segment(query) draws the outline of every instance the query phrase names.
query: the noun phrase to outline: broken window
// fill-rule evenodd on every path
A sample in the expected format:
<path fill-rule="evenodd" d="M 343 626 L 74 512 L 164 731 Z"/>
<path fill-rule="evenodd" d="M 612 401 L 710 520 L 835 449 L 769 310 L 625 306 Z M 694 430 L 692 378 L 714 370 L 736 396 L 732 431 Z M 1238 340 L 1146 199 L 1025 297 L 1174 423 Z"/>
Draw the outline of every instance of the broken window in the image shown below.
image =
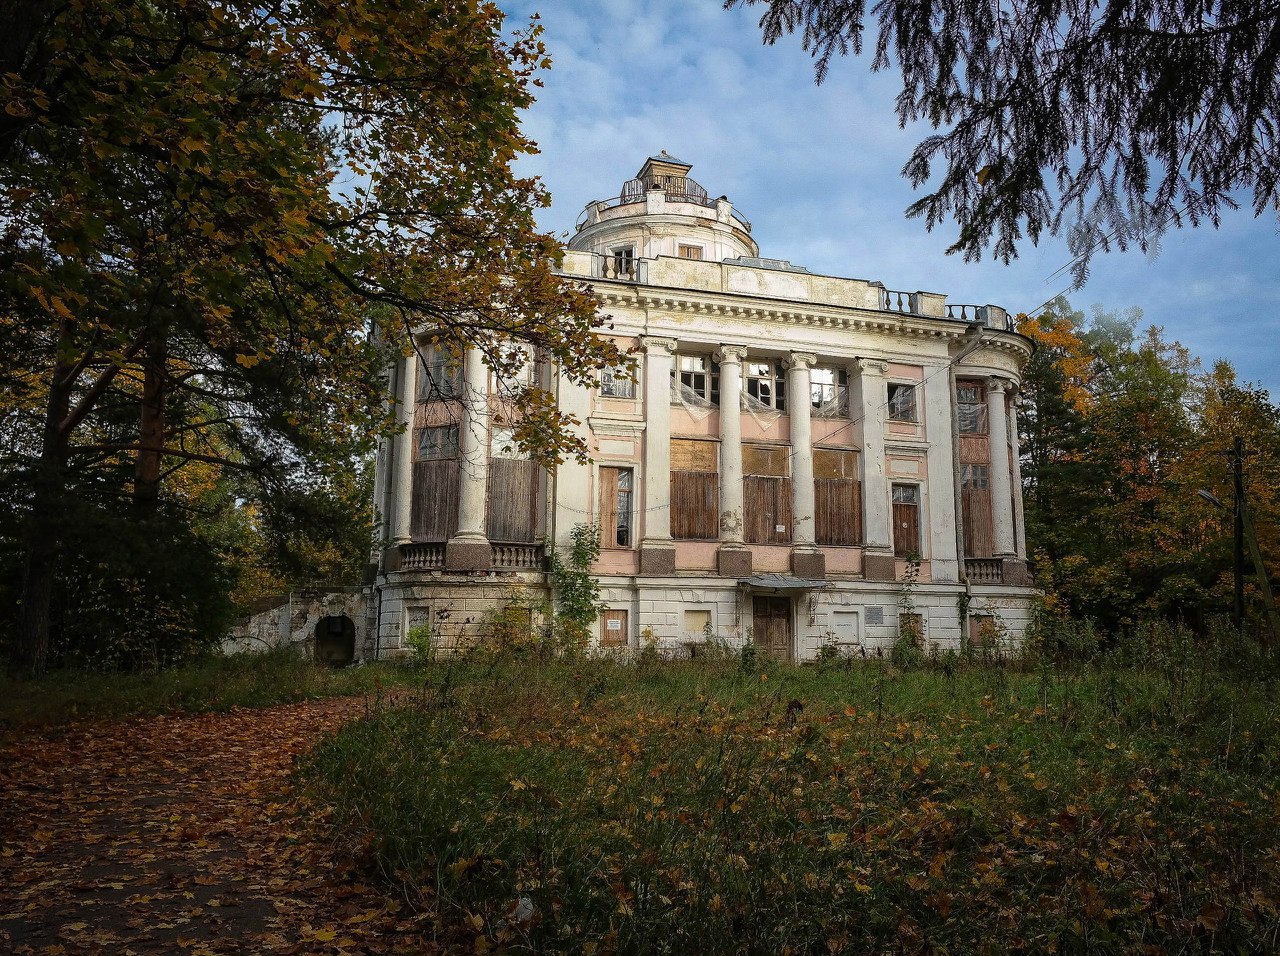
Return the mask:
<path fill-rule="evenodd" d="M 691 355 L 678 355 L 675 368 L 672 373 L 672 401 L 705 406 L 715 406 L 719 404 L 719 388 L 718 365 L 707 356 Z"/>
<path fill-rule="evenodd" d="M 715 441 L 675 439 L 671 441 L 671 531 L 673 539 L 716 540 L 719 536 L 719 502 L 718 445 Z"/>
<path fill-rule="evenodd" d="M 830 367 L 817 367 L 811 370 L 811 402 L 813 409 L 812 414 L 818 417 L 847 417 L 848 411 L 847 370 Z"/>
<path fill-rule="evenodd" d="M 892 489 L 892 503 L 894 550 L 895 556 L 908 559 L 920 557 L 919 489 L 917 485 L 893 484 Z"/>
<path fill-rule="evenodd" d="M 891 421 L 918 423 L 918 414 L 916 398 L 916 388 L 915 384 L 891 383 L 888 386 L 888 416 Z"/>
<path fill-rule="evenodd" d="M 601 467 L 599 471 L 599 520 L 602 548 L 629 548 L 633 545 L 632 528 L 633 494 L 633 468 Z"/>
<path fill-rule="evenodd" d="M 744 479 L 744 538 L 746 542 L 760 544 L 785 544 L 791 541 L 792 512 L 791 503 L 790 447 L 781 445 L 744 444 L 742 452 Z"/>
<path fill-rule="evenodd" d="M 775 361 L 745 363 L 745 379 L 748 404 L 754 407 L 784 411 L 786 407 L 786 392 L 785 373 L 780 363 Z"/>
<path fill-rule="evenodd" d="M 986 435 L 988 431 L 988 412 L 985 387 L 979 382 L 962 382 L 957 383 L 956 400 L 958 431 L 962 434 L 973 435 Z"/>
<path fill-rule="evenodd" d="M 851 450 L 818 448 L 813 450 L 813 466 L 815 490 L 815 526 L 816 544 L 847 546 L 859 544 L 862 540 L 862 515 L 861 484 L 857 470 L 857 453 Z"/>

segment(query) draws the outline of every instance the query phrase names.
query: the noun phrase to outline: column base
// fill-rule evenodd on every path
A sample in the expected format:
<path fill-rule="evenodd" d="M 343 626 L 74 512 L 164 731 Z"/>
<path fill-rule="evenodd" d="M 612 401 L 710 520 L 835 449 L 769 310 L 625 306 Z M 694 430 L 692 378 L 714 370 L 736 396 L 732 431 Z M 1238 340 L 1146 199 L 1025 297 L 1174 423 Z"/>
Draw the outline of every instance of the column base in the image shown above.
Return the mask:
<path fill-rule="evenodd" d="M 1011 586 L 1030 586 L 1032 583 L 1025 559 L 1015 557 L 1001 557 L 1001 563 L 1002 583 Z"/>
<path fill-rule="evenodd" d="M 825 578 L 825 555 L 821 550 L 806 548 L 793 550 L 791 556 L 792 573 L 797 577 L 813 580 L 820 580 Z"/>
<path fill-rule="evenodd" d="M 892 553 L 874 552 L 864 552 L 863 559 L 863 573 L 864 579 L 869 581 L 892 582 L 896 580 L 896 558 Z"/>
<path fill-rule="evenodd" d="M 639 569 L 641 575 L 666 576 L 671 576 L 675 574 L 676 567 L 675 550 L 674 546 L 669 544 L 646 544 L 642 542 L 640 549 Z"/>
<path fill-rule="evenodd" d="M 445 552 L 445 570 L 453 572 L 487 572 L 492 569 L 493 553 L 490 543 L 483 535 L 458 535 L 447 542 Z"/>
<path fill-rule="evenodd" d="M 752 553 L 748 548 L 737 544 L 721 545 L 717 552 L 717 571 L 720 576 L 739 578 L 750 576 L 753 568 Z"/>

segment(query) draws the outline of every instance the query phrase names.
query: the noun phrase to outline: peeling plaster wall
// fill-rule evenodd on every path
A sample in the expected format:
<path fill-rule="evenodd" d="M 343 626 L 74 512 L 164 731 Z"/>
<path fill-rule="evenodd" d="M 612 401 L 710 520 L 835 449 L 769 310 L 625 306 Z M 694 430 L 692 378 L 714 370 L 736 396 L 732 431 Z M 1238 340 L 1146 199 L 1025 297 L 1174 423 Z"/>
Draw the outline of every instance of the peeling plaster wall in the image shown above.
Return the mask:
<path fill-rule="evenodd" d="M 340 588 L 309 589 L 292 592 L 277 605 L 253 615 L 245 622 L 232 629 L 222 643 L 223 653 L 250 653 L 285 647 L 295 648 L 299 653 L 310 657 L 314 655 L 316 625 L 324 618 L 332 616 L 347 616 L 355 625 L 355 660 L 372 658 L 369 637 L 373 590 L 359 587 Z"/>

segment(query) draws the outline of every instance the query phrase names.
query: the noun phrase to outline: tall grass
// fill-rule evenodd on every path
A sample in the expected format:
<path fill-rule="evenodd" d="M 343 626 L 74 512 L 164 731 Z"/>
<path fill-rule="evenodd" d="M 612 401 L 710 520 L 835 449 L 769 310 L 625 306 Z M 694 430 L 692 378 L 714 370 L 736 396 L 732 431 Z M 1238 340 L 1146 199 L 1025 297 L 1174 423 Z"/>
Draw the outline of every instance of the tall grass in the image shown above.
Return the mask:
<path fill-rule="evenodd" d="M 956 656 L 924 660 L 909 670 L 884 661 L 833 661 L 807 668 L 759 667 L 730 658 L 695 662 L 567 660 L 500 651 L 428 666 L 417 701 L 348 725 L 314 754 L 305 779 L 344 848 L 437 915 L 443 943 L 549 952 L 697 953 L 1272 951 L 1280 930 L 1277 712 L 1274 683 L 1261 667 L 1239 672 L 1174 628 L 1156 629 L 1120 647 L 979 663 Z"/>

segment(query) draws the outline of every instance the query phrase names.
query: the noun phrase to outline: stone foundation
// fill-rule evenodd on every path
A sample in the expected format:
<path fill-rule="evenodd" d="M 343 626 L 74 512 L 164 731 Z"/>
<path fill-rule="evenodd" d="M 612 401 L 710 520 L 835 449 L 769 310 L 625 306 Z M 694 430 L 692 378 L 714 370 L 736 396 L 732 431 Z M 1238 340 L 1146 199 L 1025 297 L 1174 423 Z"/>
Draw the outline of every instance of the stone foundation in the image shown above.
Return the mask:
<path fill-rule="evenodd" d="M 640 573 L 644 575 L 667 576 L 674 575 L 676 568 L 676 553 L 674 547 L 658 547 L 641 545 L 639 559 Z"/>
<path fill-rule="evenodd" d="M 445 555 L 445 567 L 446 571 L 463 573 L 488 572 L 493 566 L 493 552 L 490 544 L 485 538 L 466 538 L 458 537 L 447 541 Z"/>
<path fill-rule="evenodd" d="M 896 580 L 896 560 L 893 554 L 879 553 L 864 553 L 863 562 L 864 580 L 873 581 L 890 582 Z"/>
<path fill-rule="evenodd" d="M 826 563 L 825 556 L 821 551 L 813 550 L 793 550 L 791 557 L 792 573 L 797 577 L 812 580 L 820 580 L 826 577 Z"/>
<path fill-rule="evenodd" d="M 752 554 L 750 550 L 744 547 L 723 546 L 717 550 L 717 572 L 721 577 L 740 578 L 750 577 L 752 571 Z"/>

